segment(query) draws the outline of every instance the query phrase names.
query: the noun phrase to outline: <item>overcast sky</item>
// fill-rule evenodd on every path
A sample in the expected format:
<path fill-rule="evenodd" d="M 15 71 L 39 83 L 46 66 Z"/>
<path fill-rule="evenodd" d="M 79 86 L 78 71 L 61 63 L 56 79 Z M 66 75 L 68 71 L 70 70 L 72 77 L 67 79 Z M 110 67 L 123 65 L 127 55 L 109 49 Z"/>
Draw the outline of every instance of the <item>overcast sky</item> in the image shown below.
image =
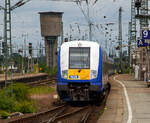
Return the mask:
<path fill-rule="evenodd" d="M 76 3 L 70 2 L 54 2 L 46 0 L 32 0 L 23 6 L 19 8 L 16 8 L 12 13 L 12 36 L 13 42 L 19 45 L 23 43 L 23 39 L 22 34 L 28 34 L 27 39 L 28 42 L 31 42 L 36 45 L 38 41 L 39 42 L 43 40 L 42 39 L 40 32 L 40 20 L 38 12 L 53 11 L 64 12 L 63 16 L 64 30 L 64 36 L 70 35 L 70 34 L 75 38 L 81 38 L 81 34 L 80 36 L 79 33 L 76 22 L 80 27 L 81 33 L 88 33 L 87 21 L 85 19 L 81 11 L 77 5 Z M 93 28 L 93 39 L 98 41 L 99 43 L 104 45 L 106 39 L 104 35 L 105 29 L 106 26 L 103 24 L 110 23 L 115 23 L 114 25 L 110 25 L 108 28 L 113 30 L 112 38 L 114 39 L 114 37 L 118 35 L 118 11 L 119 7 L 123 8 L 122 18 L 123 22 L 123 40 L 127 40 L 128 28 L 128 23 L 130 20 L 130 0 L 98 0 L 98 1 L 95 5 L 90 7 L 90 14 L 92 22 L 94 25 L 102 25 L 102 28 L 99 27 L 99 29 L 95 26 Z M 1 9 L 0 16 L 0 35 L 3 35 L 3 12 Z M 18 1 L 20 0 L 12 0 L 12 5 Z M 0 5 L 4 5 L 4 0 L 0 1 Z M 74 31 L 70 31 L 70 25 L 72 26 L 73 30 Z M 84 5 L 84 11 L 86 8 L 86 4 L 82 4 Z M 106 16 L 106 18 L 103 17 Z"/>

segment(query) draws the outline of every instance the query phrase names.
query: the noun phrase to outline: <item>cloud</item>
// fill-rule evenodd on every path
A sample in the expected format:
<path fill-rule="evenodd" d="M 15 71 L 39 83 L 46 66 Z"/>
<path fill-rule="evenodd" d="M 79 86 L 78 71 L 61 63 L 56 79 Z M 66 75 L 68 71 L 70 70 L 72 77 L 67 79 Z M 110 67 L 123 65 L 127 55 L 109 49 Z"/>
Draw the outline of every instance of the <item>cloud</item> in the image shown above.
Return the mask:
<path fill-rule="evenodd" d="M 54 2 L 46 0 L 41 1 L 39 0 L 32 0 L 32 1 L 21 7 L 15 9 L 12 13 L 12 35 L 18 38 L 13 38 L 13 40 L 17 42 L 18 40 L 20 45 L 23 42 L 19 40 L 21 40 L 23 32 L 24 33 L 28 33 L 28 40 L 33 43 L 36 44 L 38 40 L 39 41 L 41 40 L 40 27 L 40 20 L 38 12 L 53 11 L 55 11 L 64 12 L 63 16 L 64 28 L 64 34 L 68 33 L 69 35 L 70 28 L 70 24 L 73 25 L 74 30 L 77 30 L 77 26 L 75 23 L 79 23 L 82 31 L 87 30 L 88 30 L 87 23 L 81 11 L 77 5 L 75 4 L 77 3 L 69 2 Z M 90 15 L 94 24 L 102 24 L 112 22 L 116 23 L 115 24 L 112 28 L 115 30 L 114 35 L 118 35 L 118 30 L 117 32 L 118 26 L 118 11 L 119 7 L 123 6 L 123 12 L 122 16 L 123 24 L 123 34 L 127 33 L 128 27 L 128 21 L 130 21 L 130 0 L 116 0 L 116 2 L 113 2 L 113 0 L 98 0 L 98 1 L 92 8 L 91 6 L 91 11 Z M 97 31 L 96 37 L 98 40 L 98 35 L 100 40 L 105 40 L 103 35 Z M 78 32 L 78 31 L 77 31 L 73 33 L 76 38 L 79 33 Z M 12 6 L 16 1 L 18 0 L 12 0 Z M 2 16 L 0 20 L 2 24 L 3 19 Z M 3 30 L 1 27 L 0 31 L 2 34 Z M 3 2 L 1 0 L 0 5 L 3 5 Z M 87 9 L 85 8 L 86 4 L 84 4 L 84 10 Z M 3 15 L 3 12 L 1 11 L 0 15 Z M 106 18 L 103 17 L 106 16 Z M 125 35 L 124 38 L 126 38 Z M 78 36 L 81 37 L 83 36 Z"/>

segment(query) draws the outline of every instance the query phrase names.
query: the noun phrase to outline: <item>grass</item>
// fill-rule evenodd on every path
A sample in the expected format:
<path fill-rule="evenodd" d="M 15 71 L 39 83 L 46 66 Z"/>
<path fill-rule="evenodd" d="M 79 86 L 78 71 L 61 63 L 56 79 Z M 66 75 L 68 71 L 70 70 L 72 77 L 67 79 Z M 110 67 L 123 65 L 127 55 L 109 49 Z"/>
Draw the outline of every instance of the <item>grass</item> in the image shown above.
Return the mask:
<path fill-rule="evenodd" d="M 54 91 L 54 88 L 52 88 L 48 86 L 39 86 L 32 88 L 29 90 L 30 94 L 46 94 L 50 93 Z"/>
<path fill-rule="evenodd" d="M 22 83 L 16 83 L 14 84 L 13 85 L 13 94 L 11 94 L 11 88 L 10 84 L 7 88 L 8 89 L 1 89 L 0 92 L 0 116 L 3 118 L 7 118 L 9 115 L 10 114 L 14 112 L 31 113 L 35 112 L 36 111 L 36 107 L 34 103 L 30 98 L 29 87 L 25 85 Z"/>
<path fill-rule="evenodd" d="M 36 106 L 36 102 L 30 98 L 30 95 L 33 94 L 47 94 L 52 92 L 56 89 L 46 86 L 38 86 L 34 88 L 30 88 L 30 87 L 25 85 L 22 83 L 16 83 L 14 84 L 13 85 L 13 94 L 9 93 L 11 92 L 11 86 L 8 86 L 6 90 L 2 89 L 0 91 L 0 117 L 5 118 L 6 118 L 13 112 L 14 112 L 31 113 L 36 112 L 37 107 Z"/>

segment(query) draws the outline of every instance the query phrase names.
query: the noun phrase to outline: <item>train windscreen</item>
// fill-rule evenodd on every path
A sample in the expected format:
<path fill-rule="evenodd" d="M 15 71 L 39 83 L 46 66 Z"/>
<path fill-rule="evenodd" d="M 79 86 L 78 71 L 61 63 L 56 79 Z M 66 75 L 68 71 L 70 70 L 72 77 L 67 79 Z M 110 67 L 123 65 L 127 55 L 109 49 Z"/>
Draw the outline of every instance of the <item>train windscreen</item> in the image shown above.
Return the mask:
<path fill-rule="evenodd" d="M 69 68 L 72 69 L 89 69 L 90 67 L 90 48 L 88 47 L 70 47 L 69 50 Z"/>

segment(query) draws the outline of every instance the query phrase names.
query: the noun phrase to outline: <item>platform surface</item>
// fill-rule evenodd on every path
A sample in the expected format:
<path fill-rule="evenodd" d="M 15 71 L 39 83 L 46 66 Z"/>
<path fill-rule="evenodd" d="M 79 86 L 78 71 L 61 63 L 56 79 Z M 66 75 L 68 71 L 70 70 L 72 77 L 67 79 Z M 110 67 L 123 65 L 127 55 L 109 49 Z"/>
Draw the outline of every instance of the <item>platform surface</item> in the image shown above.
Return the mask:
<path fill-rule="evenodd" d="M 13 73 L 13 79 L 27 78 L 30 77 L 42 76 L 47 75 L 46 73 L 42 73 L 30 74 L 25 74 L 23 75 L 19 73 L 15 73 L 14 75 Z M 5 75 L 4 74 L 0 74 L 0 82 L 5 80 Z M 10 76 L 8 76 L 8 81 L 10 78 Z"/>
<path fill-rule="evenodd" d="M 116 79 L 122 82 L 125 86 L 129 99 L 132 114 L 131 123 L 150 123 L 150 87 L 149 89 L 144 81 L 138 81 L 134 80 L 134 76 L 133 75 L 129 75 L 125 74 L 123 75 L 118 75 L 117 74 Z M 129 115 L 127 101 L 126 103 L 126 98 L 125 96 L 123 87 L 117 82 L 113 80 L 113 77 L 111 77 L 111 79 L 112 89 L 107 102 L 106 107 L 103 114 L 99 119 L 97 123 L 127 123 Z"/>
<path fill-rule="evenodd" d="M 126 86 L 129 97 L 130 102 L 132 111 L 132 123 L 150 123 L 150 88 L 148 88 L 146 82 L 142 81 L 138 81 L 134 80 L 134 77 L 130 75 L 131 76 L 127 75 L 123 75 L 117 78 L 122 81 L 124 84 Z M 125 121 L 122 123 L 126 123 Z"/>
<path fill-rule="evenodd" d="M 97 122 L 98 123 L 121 123 L 123 118 L 123 93 L 121 85 L 120 85 L 112 79 L 114 78 L 112 77 L 110 77 L 110 80 L 109 80 L 111 84 L 111 90 L 107 100 L 106 106 L 103 114 L 99 119 Z"/>

